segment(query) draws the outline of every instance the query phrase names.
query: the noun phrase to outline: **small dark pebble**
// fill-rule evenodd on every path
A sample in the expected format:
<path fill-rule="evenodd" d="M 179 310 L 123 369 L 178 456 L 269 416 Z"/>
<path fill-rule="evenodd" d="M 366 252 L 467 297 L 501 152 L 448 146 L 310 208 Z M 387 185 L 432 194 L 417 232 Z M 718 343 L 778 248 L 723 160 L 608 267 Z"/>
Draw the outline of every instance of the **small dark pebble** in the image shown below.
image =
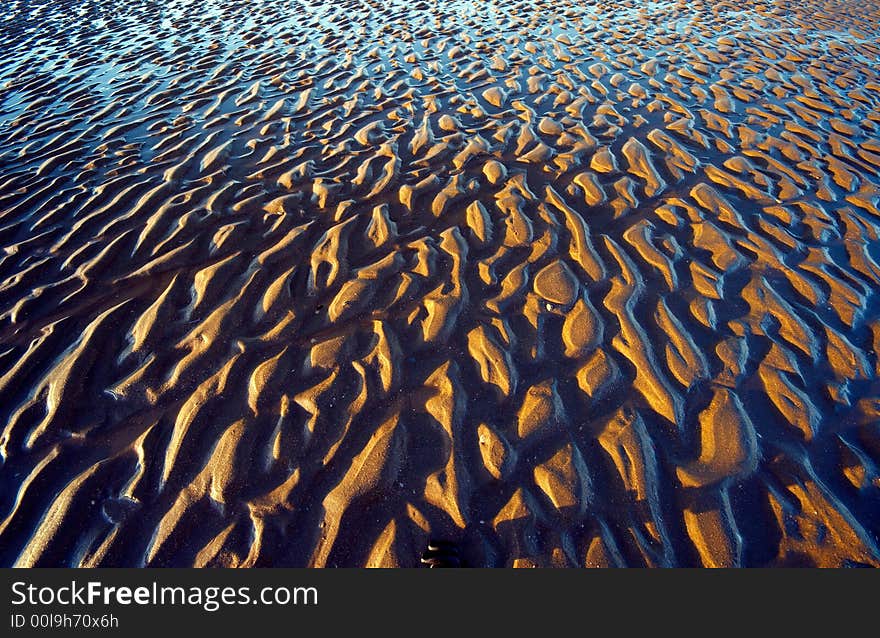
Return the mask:
<path fill-rule="evenodd" d="M 449 568 L 462 567 L 463 565 L 459 555 L 458 549 L 453 543 L 445 541 L 429 541 L 426 549 L 421 558 L 421 563 L 431 568 Z"/>

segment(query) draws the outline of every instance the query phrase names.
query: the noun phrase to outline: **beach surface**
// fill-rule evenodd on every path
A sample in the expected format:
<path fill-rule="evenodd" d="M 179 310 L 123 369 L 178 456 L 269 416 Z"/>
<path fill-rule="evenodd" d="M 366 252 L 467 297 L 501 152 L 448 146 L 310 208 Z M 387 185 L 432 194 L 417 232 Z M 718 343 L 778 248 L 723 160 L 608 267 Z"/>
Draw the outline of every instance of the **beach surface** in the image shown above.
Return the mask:
<path fill-rule="evenodd" d="M 0 454 L 0 566 L 420 566 L 429 543 L 446 543 L 437 562 L 473 566 L 878 566 L 880 550 L 880 2 L 851 0 L 623 2 L 517 1 L 16 1 L 0 2 Z"/>

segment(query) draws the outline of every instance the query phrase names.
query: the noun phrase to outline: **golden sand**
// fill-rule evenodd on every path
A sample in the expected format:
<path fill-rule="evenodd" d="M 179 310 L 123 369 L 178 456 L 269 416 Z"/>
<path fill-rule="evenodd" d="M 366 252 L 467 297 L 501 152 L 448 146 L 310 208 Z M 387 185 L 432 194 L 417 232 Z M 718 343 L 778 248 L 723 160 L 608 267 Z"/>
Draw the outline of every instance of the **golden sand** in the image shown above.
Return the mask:
<path fill-rule="evenodd" d="M 679 566 L 880 565 L 880 2 L 851 0 L 550 2 L 546 1 L 179 2 L 7 2 L 0 70 L 0 565 L 416 566 L 430 539 L 453 542 L 469 566 Z"/>

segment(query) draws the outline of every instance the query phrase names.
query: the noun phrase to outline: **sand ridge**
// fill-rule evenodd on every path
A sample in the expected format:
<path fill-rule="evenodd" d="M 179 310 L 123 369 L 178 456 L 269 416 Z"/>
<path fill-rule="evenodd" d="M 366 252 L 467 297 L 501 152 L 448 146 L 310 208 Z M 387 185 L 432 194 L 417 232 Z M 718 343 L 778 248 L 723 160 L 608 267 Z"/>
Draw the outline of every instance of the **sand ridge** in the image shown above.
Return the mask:
<path fill-rule="evenodd" d="M 0 565 L 416 566 L 429 538 L 456 542 L 466 564 L 519 566 L 880 565 L 880 208 L 880 3 L 851 0 L 712 2 L 243 2 L 6 2 L 0 75 Z"/>

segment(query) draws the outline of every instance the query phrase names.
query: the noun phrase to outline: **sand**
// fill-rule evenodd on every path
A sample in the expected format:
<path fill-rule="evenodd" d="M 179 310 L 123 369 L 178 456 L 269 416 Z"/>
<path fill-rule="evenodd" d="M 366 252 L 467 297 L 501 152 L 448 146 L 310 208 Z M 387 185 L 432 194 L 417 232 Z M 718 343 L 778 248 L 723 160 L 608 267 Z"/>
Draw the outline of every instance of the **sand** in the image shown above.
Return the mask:
<path fill-rule="evenodd" d="M 851 0 L 688 2 L 450 1 L 362 2 L 126 2 L 7 2 L 0 29 L 0 525 L 0 564 L 26 566 L 415 566 L 446 561 L 473 566 L 880 566 L 880 2 Z"/>

